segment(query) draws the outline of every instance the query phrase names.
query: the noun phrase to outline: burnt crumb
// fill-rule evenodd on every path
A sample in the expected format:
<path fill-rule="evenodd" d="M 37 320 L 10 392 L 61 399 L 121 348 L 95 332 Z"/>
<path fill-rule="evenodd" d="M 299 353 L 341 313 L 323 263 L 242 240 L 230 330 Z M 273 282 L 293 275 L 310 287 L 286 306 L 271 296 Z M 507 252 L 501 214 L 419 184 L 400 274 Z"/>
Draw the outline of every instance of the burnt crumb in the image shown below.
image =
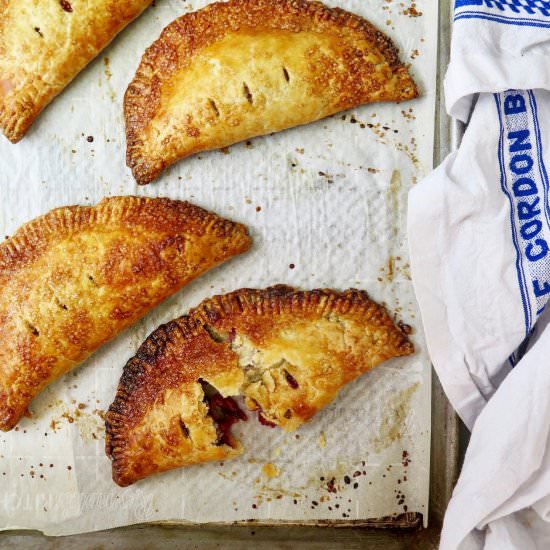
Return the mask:
<path fill-rule="evenodd" d="M 60 0 L 60 5 L 64 11 L 69 13 L 73 12 L 73 9 L 71 5 L 68 0 Z"/>
<path fill-rule="evenodd" d="M 412 113 L 414 113 L 414 110 L 411 108 L 410 107 L 408 111 L 404 110 L 401 111 L 402 116 L 408 121 L 406 122 L 411 122 L 412 120 L 416 120 L 416 116 Z"/>
<path fill-rule="evenodd" d="M 345 476 L 344 477 L 344 481 L 346 485 L 349 485 L 351 482 L 351 478 L 347 475 Z"/>
<path fill-rule="evenodd" d="M 94 141 L 94 137 L 92 135 L 88 135 L 90 136 L 87 136 L 86 140 L 88 141 L 86 142 L 92 143 Z"/>
<path fill-rule="evenodd" d="M 334 183 L 334 177 L 329 174 L 322 171 L 319 171 L 318 174 L 320 176 L 326 178 L 328 184 L 330 184 Z"/>
<path fill-rule="evenodd" d="M 71 424 L 74 423 L 74 417 L 72 416 L 68 413 L 65 413 L 61 416 L 64 418 Z"/>
<path fill-rule="evenodd" d="M 295 499 L 293 499 L 293 504 L 296 505 L 297 504 L 297 500 Z"/>
<path fill-rule="evenodd" d="M 252 504 L 252 508 L 255 509 L 257 509 L 257 505 L 256 504 Z"/>
<path fill-rule="evenodd" d="M 359 485 L 356 481 L 353 485 L 353 488 L 356 489 L 357 489 Z"/>
<path fill-rule="evenodd" d="M 295 264 L 291 263 L 290 265 L 289 263 L 289 268 L 291 269 L 295 269 Z"/>
<path fill-rule="evenodd" d="M 72 470 L 72 466 L 68 465 L 70 466 L 67 466 L 67 468 L 69 471 Z"/>
<path fill-rule="evenodd" d="M 256 206 L 256 212 L 260 212 L 262 210 L 261 206 Z"/>
<path fill-rule="evenodd" d="M 337 491 L 335 482 L 335 478 L 334 477 L 330 480 L 328 481 L 327 486 L 327 491 L 331 493 L 336 493 Z"/>
<path fill-rule="evenodd" d="M 44 36 L 42 32 L 41 31 L 40 27 L 34 27 L 34 31 L 41 37 L 43 38 Z"/>
<path fill-rule="evenodd" d="M 411 461 L 408 451 L 404 450 L 402 454 L 402 463 L 403 467 L 408 467 Z"/>
<path fill-rule="evenodd" d="M 415 1 L 414 3 L 413 1 L 410 6 L 411 7 L 409 7 L 403 11 L 403 15 L 406 15 L 412 18 L 414 18 L 419 17 L 423 15 L 423 13 L 417 10 Z"/>

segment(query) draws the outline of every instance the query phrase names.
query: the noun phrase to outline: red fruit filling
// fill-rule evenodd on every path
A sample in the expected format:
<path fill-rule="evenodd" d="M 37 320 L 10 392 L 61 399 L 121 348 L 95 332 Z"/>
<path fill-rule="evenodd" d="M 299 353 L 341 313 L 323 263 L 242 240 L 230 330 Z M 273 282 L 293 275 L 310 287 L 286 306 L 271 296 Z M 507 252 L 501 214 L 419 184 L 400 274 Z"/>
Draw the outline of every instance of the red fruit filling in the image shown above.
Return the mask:
<path fill-rule="evenodd" d="M 209 408 L 209 415 L 213 420 L 216 426 L 217 434 L 217 438 L 216 445 L 225 445 L 234 446 L 234 441 L 231 432 L 231 427 L 236 423 L 240 421 L 245 421 L 248 419 L 246 414 L 242 411 L 234 399 L 230 397 L 224 397 L 212 386 L 206 382 L 201 381 L 204 393 L 204 399 Z"/>

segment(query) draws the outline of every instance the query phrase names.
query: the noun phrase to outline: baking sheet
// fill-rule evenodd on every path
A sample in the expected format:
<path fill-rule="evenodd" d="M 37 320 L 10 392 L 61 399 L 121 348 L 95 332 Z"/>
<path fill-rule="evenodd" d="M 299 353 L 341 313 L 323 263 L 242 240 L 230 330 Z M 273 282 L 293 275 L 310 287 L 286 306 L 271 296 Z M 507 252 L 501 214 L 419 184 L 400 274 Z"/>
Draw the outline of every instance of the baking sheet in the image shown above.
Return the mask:
<path fill-rule="evenodd" d="M 61 535 L 148 521 L 221 522 L 255 519 L 262 521 L 360 520 L 407 512 L 427 513 L 429 477 L 430 407 L 430 367 L 408 271 L 405 231 L 406 195 L 409 188 L 431 168 L 434 124 L 437 6 L 428 0 L 416 3 L 381 0 L 341 0 L 329 2 L 362 14 L 386 31 L 399 45 L 423 91 L 422 99 L 400 105 L 370 105 L 302 128 L 236 145 L 225 151 L 203 154 L 176 165 L 157 183 L 138 189 L 125 166 L 121 98 L 143 51 L 166 24 L 181 13 L 204 6 L 207 2 L 164 2 L 160 0 L 108 48 L 41 117 L 27 138 L 16 146 L 0 140 L 1 227 L 7 235 L 29 219 L 61 204 L 93 204 L 106 195 L 129 194 L 183 198 L 249 225 L 255 243 L 252 251 L 199 279 L 107 346 L 74 372 L 57 381 L 32 404 L 34 418 L 21 421 L 18 431 L 0 435 L 0 527 L 31 528 Z M 386 363 L 344 389 L 339 398 L 308 425 L 290 435 L 247 421 L 236 430 L 247 450 L 235 461 L 197 466 L 157 476 L 124 490 L 110 482 L 110 466 L 103 449 L 103 413 L 113 398 L 122 367 L 150 331 L 212 294 L 244 286 L 261 287 L 280 282 L 303 287 L 363 288 L 416 330 L 412 338 L 418 350 L 415 356 Z"/>

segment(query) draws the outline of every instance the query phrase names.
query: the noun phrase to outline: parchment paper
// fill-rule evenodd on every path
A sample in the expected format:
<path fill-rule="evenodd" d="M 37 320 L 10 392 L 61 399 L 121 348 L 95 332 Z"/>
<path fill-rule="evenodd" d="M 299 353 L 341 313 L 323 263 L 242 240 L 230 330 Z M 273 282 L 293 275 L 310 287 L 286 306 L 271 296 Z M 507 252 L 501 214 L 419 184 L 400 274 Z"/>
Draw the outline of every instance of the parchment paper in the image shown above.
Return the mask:
<path fill-rule="evenodd" d="M 254 240 L 253 250 L 197 280 L 93 356 L 85 364 L 52 385 L 32 404 L 33 419 L 24 419 L 16 431 L 0 435 L 0 528 L 35 528 L 56 536 L 141 522 L 164 521 L 216 522 L 255 519 L 265 521 L 351 520 L 381 517 L 406 511 L 427 514 L 429 478 L 430 411 L 430 365 L 410 281 L 405 234 L 405 212 L 407 191 L 432 166 L 436 54 L 437 3 L 430 0 L 332 0 L 328 2 L 364 15 L 395 40 L 421 88 L 423 98 L 409 103 L 366 106 L 321 122 L 182 161 L 151 186 L 137 187 L 125 166 L 122 97 L 143 52 L 173 18 L 208 3 L 159 0 L 109 46 L 42 115 L 29 134 L 18 146 L 0 138 L 0 227 L 7 236 L 29 219 L 61 205 L 97 203 L 105 195 L 132 194 L 186 199 L 248 225 Z M 250 420 L 236 429 L 247 450 L 238 460 L 192 467 L 159 475 L 122 490 L 111 481 L 110 464 L 104 453 L 103 413 L 111 403 L 124 364 L 150 332 L 208 296 L 246 286 L 260 287 L 283 282 L 307 289 L 322 287 L 366 289 L 374 299 L 385 303 L 398 320 L 414 326 L 415 356 L 386 363 L 345 388 L 336 401 L 293 436 Z"/>

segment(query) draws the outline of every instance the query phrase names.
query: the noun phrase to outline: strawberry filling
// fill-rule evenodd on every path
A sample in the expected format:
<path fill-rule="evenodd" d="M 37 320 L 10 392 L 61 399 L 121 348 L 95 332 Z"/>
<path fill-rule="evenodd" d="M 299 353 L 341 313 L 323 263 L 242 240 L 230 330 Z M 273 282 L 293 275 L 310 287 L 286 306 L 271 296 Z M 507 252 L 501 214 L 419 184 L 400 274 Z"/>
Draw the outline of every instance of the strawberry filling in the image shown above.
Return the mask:
<path fill-rule="evenodd" d="M 202 382 L 204 394 L 204 399 L 209 408 L 209 415 L 213 420 L 216 426 L 217 434 L 217 438 L 216 445 L 226 445 L 233 446 L 234 442 L 231 432 L 231 427 L 239 421 L 245 421 L 249 418 L 240 408 L 234 399 L 230 397 L 224 397 L 212 386 L 206 382 Z"/>

